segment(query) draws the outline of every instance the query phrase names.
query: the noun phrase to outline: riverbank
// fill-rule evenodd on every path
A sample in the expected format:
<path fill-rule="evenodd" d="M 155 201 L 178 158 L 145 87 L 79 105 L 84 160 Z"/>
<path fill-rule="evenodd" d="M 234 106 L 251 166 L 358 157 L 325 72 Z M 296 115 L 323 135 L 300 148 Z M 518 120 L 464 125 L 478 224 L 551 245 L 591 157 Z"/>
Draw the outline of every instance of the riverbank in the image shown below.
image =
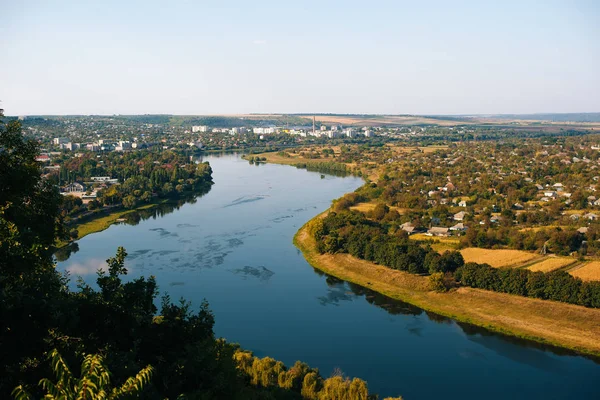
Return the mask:
<path fill-rule="evenodd" d="M 429 290 L 428 278 L 394 270 L 352 257 L 348 254 L 319 254 L 316 248 L 316 242 L 308 232 L 308 226 L 312 220 L 301 227 L 294 237 L 294 243 L 303 253 L 307 261 L 314 267 L 337 278 L 360 285 L 385 295 L 414 305 L 421 308 L 459 321 L 473 324 L 494 331 L 542 343 L 565 348 L 589 355 L 600 356 L 600 310 L 551 301 L 523 297 L 464 287 L 445 293 L 439 293 Z M 322 218 L 326 212 L 314 218 Z"/>
<path fill-rule="evenodd" d="M 118 220 L 127 216 L 128 214 L 154 208 L 162 204 L 166 204 L 174 201 L 171 199 L 162 199 L 131 209 L 126 209 L 120 208 L 113 211 L 99 213 L 97 217 L 92 218 L 83 222 L 69 226 L 69 228 L 76 229 L 78 232 L 78 237 L 73 240 L 78 240 L 90 234 L 100 232 L 107 229 Z M 56 246 L 56 250 L 68 245 L 70 242 L 60 241 Z"/>

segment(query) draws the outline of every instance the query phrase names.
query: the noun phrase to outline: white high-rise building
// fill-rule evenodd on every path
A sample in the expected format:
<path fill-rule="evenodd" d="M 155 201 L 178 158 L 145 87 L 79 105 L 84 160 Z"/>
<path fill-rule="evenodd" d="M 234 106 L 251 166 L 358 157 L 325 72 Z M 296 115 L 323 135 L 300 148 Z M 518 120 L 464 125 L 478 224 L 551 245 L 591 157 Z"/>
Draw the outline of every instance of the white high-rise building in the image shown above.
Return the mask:
<path fill-rule="evenodd" d="M 208 126 L 192 126 L 192 131 L 193 133 L 202 132 L 208 132 L 209 130 Z"/>

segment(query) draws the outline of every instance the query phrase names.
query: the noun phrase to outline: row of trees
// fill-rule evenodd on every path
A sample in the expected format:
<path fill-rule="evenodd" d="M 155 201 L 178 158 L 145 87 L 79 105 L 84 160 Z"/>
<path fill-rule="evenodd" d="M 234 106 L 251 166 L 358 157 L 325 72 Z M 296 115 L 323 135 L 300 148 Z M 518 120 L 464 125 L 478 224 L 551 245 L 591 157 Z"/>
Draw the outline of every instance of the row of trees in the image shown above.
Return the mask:
<path fill-rule="evenodd" d="M 400 231 L 396 236 L 387 234 L 385 226 L 376 222 L 366 219 L 362 213 L 354 211 L 345 211 L 340 213 L 332 212 L 324 218 L 315 220 L 310 226 L 311 232 L 317 243 L 317 250 L 322 253 L 348 253 L 355 257 L 380 264 L 391 268 L 416 274 L 443 272 L 453 272 L 465 263 L 461 254 L 456 251 L 450 251 L 441 255 L 428 246 L 424 248 L 416 241 L 410 240 L 405 232 Z"/>
<path fill-rule="evenodd" d="M 464 285 L 472 287 L 535 298 L 551 300 L 580 305 L 587 307 L 600 308 L 600 282 L 584 282 L 563 271 L 555 271 L 546 273 L 540 272 L 535 272 L 525 269 L 500 269 L 494 268 L 487 264 L 467 263 L 456 271 L 455 278 Z"/>
<path fill-rule="evenodd" d="M 520 250 L 530 250 L 534 251 L 542 249 L 545 245 L 547 251 L 559 255 L 569 255 L 574 252 L 590 249 L 597 244 L 593 243 L 582 250 L 582 245 L 586 237 L 574 228 L 549 227 L 545 229 L 540 229 L 518 230 L 506 228 L 492 229 L 486 226 L 471 226 L 465 235 L 461 237 L 460 244 L 463 247 L 473 247 L 490 248 L 504 246 Z M 594 227 L 591 229 L 596 232 L 597 228 Z"/>
<path fill-rule="evenodd" d="M 366 382 L 357 378 L 349 379 L 337 370 L 331 378 L 323 379 L 317 369 L 310 368 L 307 364 L 297 361 L 292 367 L 288 368 L 282 363 L 269 357 L 261 358 L 254 357 L 250 351 L 239 350 L 233 355 L 238 367 L 245 376 L 248 384 L 258 387 L 269 389 L 276 399 L 284 391 L 290 399 L 295 398 L 309 400 L 376 400 L 377 396 L 369 393 Z M 400 398 L 387 398 L 386 400 L 399 400 Z"/>

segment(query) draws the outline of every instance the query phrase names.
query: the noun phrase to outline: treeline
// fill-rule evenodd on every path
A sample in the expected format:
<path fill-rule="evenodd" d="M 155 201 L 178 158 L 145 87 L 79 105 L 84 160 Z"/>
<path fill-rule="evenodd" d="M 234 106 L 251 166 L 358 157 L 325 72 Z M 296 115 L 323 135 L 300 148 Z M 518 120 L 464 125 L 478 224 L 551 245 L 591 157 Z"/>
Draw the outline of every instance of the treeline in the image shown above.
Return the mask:
<path fill-rule="evenodd" d="M 470 263 L 465 264 L 462 255 L 456 251 L 447 251 L 442 254 L 437 253 L 428 245 L 423 248 L 418 241 L 410 240 L 405 232 L 389 234 L 389 225 L 385 221 L 385 214 L 381 222 L 367 219 L 362 213 L 354 211 L 332 211 L 324 218 L 314 220 L 309 226 L 310 233 L 315 239 L 319 253 L 348 253 L 355 257 L 395 269 L 415 274 L 432 274 L 430 281 L 436 290 L 445 290 L 458 284 L 471 287 L 524 296 L 557 301 L 589 307 L 600 308 L 600 282 L 583 282 L 579 279 L 561 271 L 547 273 L 530 271 L 525 269 L 497 269 L 485 264 Z"/>
<path fill-rule="evenodd" d="M 293 398 L 309 400 L 377 400 L 377 395 L 369 394 L 366 381 L 356 378 L 350 379 L 342 375 L 338 370 L 331 378 L 323 379 L 317 369 L 310 368 L 307 364 L 297 361 L 292 367 L 288 368 L 281 362 L 269 357 L 260 358 L 254 357 L 250 351 L 238 350 L 234 355 L 238 369 L 244 374 L 247 384 L 257 387 L 269 389 L 274 398 L 281 398 L 280 394 L 285 394 L 285 398 Z M 400 400 L 400 398 L 387 398 L 383 400 Z"/>
<path fill-rule="evenodd" d="M 70 176 L 69 180 L 88 181 L 94 176 L 107 176 L 119 180 L 120 184 L 116 185 L 111 185 L 98 191 L 97 198 L 89 203 L 87 209 L 92 210 L 105 205 L 109 206 L 120 205 L 126 208 L 134 208 L 141 204 L 148 203 L 154 198 L 179 197 L 184 194 L 203 191 L 212 184 L 212 170 L 208 162 L 195 164 L 188 162 L 184 156 L 173 152 L 153 153 L 140 151 L 127 153 L 120 155 L 111 154 L 98 161 L 88 156 L 69 160 L 62 165 L 60 174 Z M 69 200 L 65 205 L 66 214 L 72 215 L 81 209 L 81 204 L 75 200 Z"/>
<path fill-rule="evenodd" d="M 184 193 L 197 191 L 203 189 L 212 184 L 212 170 L 208 162 L 196 164 L 174 165 L 168 167 L 156 166 L 148 171 L 144 170 L 142 174 L 130 177 L 119 185 L 113 185 L 99 192 L 98 200 L 101 204 L 108 205 L 121 204 L 126 208 L 133 208 L 142 203 L 148 203 L 153 196 L 162 197 L 176 197 Z"/>
<path fill-rule="evenodd" d="M 581 247 L 586 237 L 574 228 L 548 227 L 544 229 L 535 229 L 523 230 L 511 229 L 507 227 L 502 227 L 494 229 L 484 226 L 483 227 L 472 225 L 465 235 L 460 240 L 461 247 L 470 247 L 491 248 L 500 246 L 520 250 L 538 251 L 546 246 L 546 251 L 556 254 L 565 256 L 577 251 L 584 250 L 583 254 L 589 254 L 596 251 L 598 245 L 591 243 L 583 248 Z"/>
<path fill-rule="evenodd" d="M 305 169 L 309 171 L 328 173 L 337 174 L 348 174 L 352 172 L 349 169 L 345 164 L 331 161 L 326 161 L 322 162 L 317 162 L 299 163 L 295 164 L 296 168 Z"/>
<path fill-rule="evenodd" d="M 584 282 L 563 271 L 555 271 L 546 273 L 540 272 L 535 272 L 525 269 L 500 269 L 494 268 L 487 264 L 467 263 L 456 271 L 455 278 L 466 286 L 529 297 L 581 305 L 587 307 L 600 308 L 600 282 Z"/>
<path fill-rule="evenodd" d="M 450 251 L 441 255 L 429 247 L 423 248 L 420 243 L 409 239 L 407 234 L 402 231 L 396 235 L 388 235 L 384 225 L 367 219 L 362 213 L 353 211 L 345 211 L 340 213 L 332 212 L 324 218 L 315 220 L 310 226 L 310 232 L 316 240 L 319 253 L 348 253 L 355 257 L 369 261 L 395 269 L 416 274 L 443 272 L 453 272 L 464 264 L 464 260 L 461 254 L 455 251 Z"/>

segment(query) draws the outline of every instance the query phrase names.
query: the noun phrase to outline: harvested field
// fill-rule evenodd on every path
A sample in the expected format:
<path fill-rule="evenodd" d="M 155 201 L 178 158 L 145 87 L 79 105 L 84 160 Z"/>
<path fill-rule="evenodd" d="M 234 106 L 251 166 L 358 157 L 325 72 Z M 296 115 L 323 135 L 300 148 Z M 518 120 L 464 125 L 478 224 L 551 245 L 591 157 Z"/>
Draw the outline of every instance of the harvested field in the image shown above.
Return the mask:
<path fill-rule="evenodd" d="M 534 272 L 536 271 L 549 272 L 559 269 L 575 262 L 575 259 L 571 258 L 559 257 L 550 257 L 538 262 L 533 264 L 526 268 Z"/>
<path fill-rule="evenodd" d="M 413 240 L 417 240 L 431 243 L 431 248 L 441 254 L 447 251 L 457 250 L 456 249 L 459 243 L 459 239 L 455 237 L 436 237 L 428 236 L 422 233 L 414 234 L 408 237 Z"/>
<path fill-rule="evenodd" d="M 513 266 L 517 266 L 534 259 L 540 256 L 536 254 L 518 250 L 500 249 L 467 248 L 460 251 L 466 262 L 486 263 L 496 268 Z"/>
<path fill-rule="evenodd" d="M 372 211 L 378 203 L 374 202 L 360 202 L 362 203 L 358 203 L 355 205 L 350 207 L 351 210 L 359 211 L 363 213 L 366 213 Z M 401 214 L 407 211 L 407 209 L 403 209 L 398 207 L 392 206 L 388 206 L 391 210 L 395 210 L 399 212 Z"/>
<path fill-rule="evenodd" d="M 568 272 L 573 276 L 577 277 L 585 281 L 600 281 L 600 261 L 593 261 L 588 263 L 581 267 Z"/>

